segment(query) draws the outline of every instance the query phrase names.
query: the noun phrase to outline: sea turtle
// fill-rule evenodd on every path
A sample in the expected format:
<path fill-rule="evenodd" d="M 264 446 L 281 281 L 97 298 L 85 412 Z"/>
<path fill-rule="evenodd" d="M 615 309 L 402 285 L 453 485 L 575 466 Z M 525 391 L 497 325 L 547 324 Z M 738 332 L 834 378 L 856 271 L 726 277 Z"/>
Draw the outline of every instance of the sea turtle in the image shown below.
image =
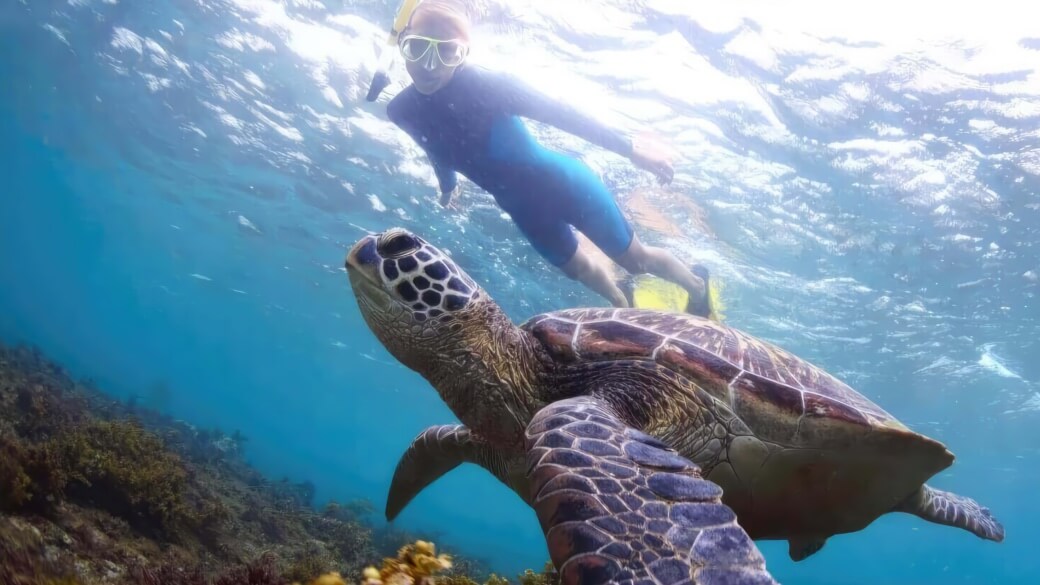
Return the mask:
<path fill-rule="evenodd" d="M 988 510 L 970 499 L 926 486 L 924 482 L 955 460 L 942 443 L 916 433 L 838 379 L 782 349 L 730 327 L 692 315 L 637 309 L 581 308 L 536 315 L 517 327 L 487 293 L 445 254 L 416 234 L 396 228 L 360 239 L 348 253 L 346 267 L 363 319 L 393 356 L 429 381 L 463 424 L 433 427 L 420 434 L 401 458 L 392 481 L 385 515 L 392 520 L 423 488 L 464 461 L 482 465 L 536 509 L 555 564 L 586 569 L 592 566 L 633 567 L 660 554 L 661 534 L 683 534 L 669 544 L 696 573 L 698 562 L 716 563 L 767 580 L 757 549 L 742 540 L 736 550 L 710 538 L 708 555 L 686 556 L 687 531 L 722 525 L 735 540 L 740 529 L 755 539 L 787 539 L 795 561 L 817 552 L 829 536 L 861 530 L 882 514 L 899 511 L 970 531 L 983 538 L 1001 542 L 1005 531 Z M 636 474 L 652 474 L 665 461 L 692 460 L 685 479 L 659 491 L 616 480 Z M 669 528 L 656 520 L 661 503 L 673 507 Z M 697 505 L 667 503 L 680 496 L 697 498 Z M 721 486 L 721 504 L 706 497 L 716 493 Z M 699 547 L 712 532 L 705 530 L 696 541 Z M 736 513 L 740 528 L 729 520 L 730 509 Z M 599 557 L 574 556 L 596 550 Z M 711 581 L 695 574 L 694 583 Z"/>

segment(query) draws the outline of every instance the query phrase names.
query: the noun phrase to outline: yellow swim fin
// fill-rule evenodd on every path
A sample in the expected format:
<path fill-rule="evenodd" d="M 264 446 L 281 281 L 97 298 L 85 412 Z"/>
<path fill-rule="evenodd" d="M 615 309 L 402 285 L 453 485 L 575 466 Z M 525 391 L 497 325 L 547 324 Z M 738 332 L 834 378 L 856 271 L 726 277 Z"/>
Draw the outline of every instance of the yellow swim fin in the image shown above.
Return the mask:
<path fill-rule="evenodd" d="M 635 308 L 677 312 L 685 312 L 710 319 L 721 323 L 723 319 L 720 285 L 716 279 L 712 279 L 707 269 L 702 265 L 695 265 L 690 269 L 706 283 L 706 294 L 704 298 L 692 301 L 688 292 L 682 286 L 648 274 L 641 274 L 626 279 L 619 284 L 628 299 L 630 306 Z"/>
<path fill-rule="evenodd" d="M 708 318 L 718 323 L 722 323 L 725 318 L 724 312 L 725 306 L 722 299 L 722 293 L 723 285 L 721 281 L 717 279 L 709 279 L 706 281 L 707 287 L 707 293 L 709 309 L 709 313 Z"/>
<path fill-rule="evenodd" d="M 631 303 L 635 308 L 651 309 L 678 312 L 684 312 L 689 300 L 689 294 L 681 287 L 668 281 L 649 275 L 640 275 L 635 278 Z"/>

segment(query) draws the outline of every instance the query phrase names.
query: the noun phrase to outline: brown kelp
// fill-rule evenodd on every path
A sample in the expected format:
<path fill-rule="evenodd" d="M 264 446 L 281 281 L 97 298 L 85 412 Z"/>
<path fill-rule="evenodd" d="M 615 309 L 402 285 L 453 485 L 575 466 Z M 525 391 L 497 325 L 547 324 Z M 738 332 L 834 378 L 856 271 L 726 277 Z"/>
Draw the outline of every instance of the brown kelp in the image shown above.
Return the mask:
<path fill-rule="evenodd" d="M 435 553 L 431 538 L 369 523 L 372 504 L 362 501 L 314 505 L 314 484 L 268 479 L 246 463 L 242 449 L 247 440 L 241 433 L 198 428 L 142 406 L 136 398 L 121 402 L 102 392 L 89 381 L 77 381 L 33 347 L 0 347 L 0 585 L 122 585 L 309 585 L 384 584 L 503 585 L 509 581 L 491 574 L 477 559 Z M 516 579 L 524 585 L 553 585 L 559 581 L 549 565 L 542 573 L 527 571 Z"/>

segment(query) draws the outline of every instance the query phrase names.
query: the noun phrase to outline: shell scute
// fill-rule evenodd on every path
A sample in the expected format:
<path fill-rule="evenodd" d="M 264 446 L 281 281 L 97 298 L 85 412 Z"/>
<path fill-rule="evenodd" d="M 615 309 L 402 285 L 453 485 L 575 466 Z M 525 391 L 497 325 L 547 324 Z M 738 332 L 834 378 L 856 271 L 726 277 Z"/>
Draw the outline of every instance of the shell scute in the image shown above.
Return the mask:
<path fill-rule="evenodd" d="M 608 320 L 582 324 L 578 332 L 575 345 L 579 355 L 583 357 L 587 356 L 597 360 L 643 358 L 648 359 L 652 357 L 654 351 L 664 340 L 663 336 L 653 331 L 620 321 Z"/>
<path fill-rule="evenodd" d="M 704 389 L 717 398 L 728 401 L 729 385 L 742 370 L 716 354 L 690 343 L 672 339 L 665 344 L 657 351 L 656 358 L 657 362 L 666 367 L 683 373 L 695 379 Z"/>
<path fill-rule="evenodd" d="M 797 432 L 797 426 L 791 422 L 801 417 L 804 412 L 801 393 L 781 383 L 755 374 L 745 373 L 733 383 L 733 410 L 763 440 L 786 444 L 790 444 Z"/>
<path fill-rule="evenodd" d="M 827 418 L 844 421 L 849 423 L 870 426 L 870 422 L 864 414 L 854 407 L 815 393 L 807 392 L 804 395 L 804 413 L 806 417 Z"/>
<path fill-rule="evenodd" d="M 549 318 L 540 318 L 531 321 L 524 326 L 539 340 L 554 359 L 561 362 L 575 362 L 578 358 L 572 344 L 577 324 L 571 321 Z"/>
<path fill-rule="evenodd" d="M 777 346 L 721 324 L 688 315 L 636 309 L 567 309 L 532 318 L 524 327 L 534 332 L 550 351 L 571 361 L 599 361 L 617 359 L 651 357 L 659 364 L 691 379 L 718 399 L 742 407 L 739 416 L 772 421 L 778 428 L 784 420 L 790 428 L 782 433 L 793 439 L 795 420 L 807 413 L 806 421 L 830 419 L 836 422 L 909 430 L 890 414 L 829 373 Z M 806 404 L 803 395 L 807 392 L 816 396 Z M 751 413 L 759 404 L 765 408 L 765 412 Z M 573 326 L 578 328 L 576 337 L 568 339 L 567 334 L 574 332 Z"/>
<path fill-rule="evenodd" d="M 770 378 L 751 373 L 746 373 L 734 382 L 733 387 L 735 393 L 746 395 L 746 399 L 765 404 L 770 404 L 780 413 L 786 416 L 800 417 L 804 412 L 804 405 L 801 392 L 787 385 Z"/>

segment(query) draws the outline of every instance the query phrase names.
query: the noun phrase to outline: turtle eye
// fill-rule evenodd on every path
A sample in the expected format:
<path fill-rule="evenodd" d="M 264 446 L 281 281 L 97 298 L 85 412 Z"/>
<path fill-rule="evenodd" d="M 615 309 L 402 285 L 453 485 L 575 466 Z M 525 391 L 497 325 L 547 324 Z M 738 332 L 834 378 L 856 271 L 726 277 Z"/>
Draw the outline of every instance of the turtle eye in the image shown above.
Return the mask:
<path fill-rule="evenodd" d="M 397 232 L 388 235 L 380 240 L 377 246 L 378 253 L 385 258 L 398 258 L 411 253 L 419 249 L 420 244 L 416 237 L 406 232 Z"/>

